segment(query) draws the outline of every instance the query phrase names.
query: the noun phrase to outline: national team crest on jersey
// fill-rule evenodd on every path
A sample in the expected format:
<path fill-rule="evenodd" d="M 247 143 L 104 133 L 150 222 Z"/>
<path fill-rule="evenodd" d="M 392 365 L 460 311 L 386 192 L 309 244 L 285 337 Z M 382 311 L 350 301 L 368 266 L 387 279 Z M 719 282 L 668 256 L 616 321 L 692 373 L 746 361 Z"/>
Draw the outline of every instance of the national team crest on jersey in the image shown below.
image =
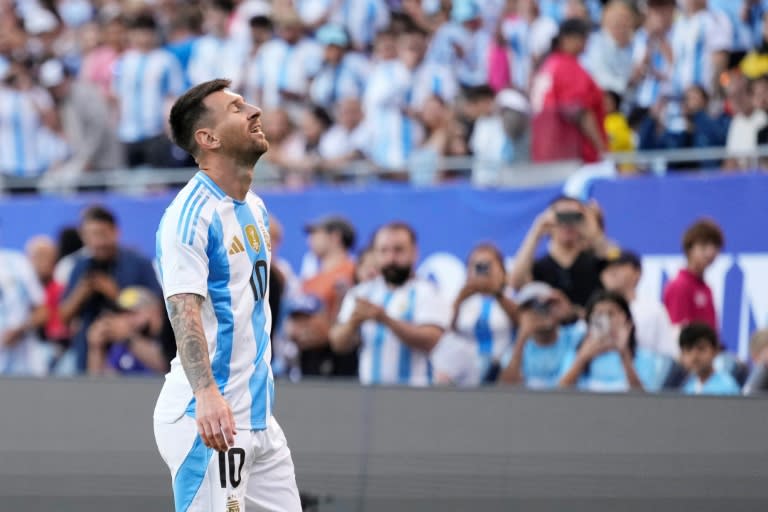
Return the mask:
<path fill-rule="evenodd" d="M 266 246 L 269 252 L 272 248 L 271 245 L 271 239 L 262 219 L 258 217 L 257 222 Z"/>
<path fill-rule="evenodd" d="M 240 509 L 239 503 L 236 498 L 229 498 L 227 502 L 226 512 L 241 512 Z"/>
<path fill-rule="evenodd" d="M 257 254 L 260 249 L 260 240 L 257 228 L 253 224 L 248 224 L 244 230 L 248 241 L 250 245 Z"/>

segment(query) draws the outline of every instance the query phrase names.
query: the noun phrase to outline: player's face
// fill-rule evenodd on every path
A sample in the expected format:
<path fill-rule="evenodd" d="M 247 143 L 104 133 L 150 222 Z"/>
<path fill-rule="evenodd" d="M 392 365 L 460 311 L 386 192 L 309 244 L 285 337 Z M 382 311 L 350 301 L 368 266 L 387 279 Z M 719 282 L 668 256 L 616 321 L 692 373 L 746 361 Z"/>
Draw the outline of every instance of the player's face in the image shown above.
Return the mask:
<path fill-rule="evenodd" d="M 238 161 L 250 165 L 254 165 L 260 156 L 269 149 L 269 144 L 261 128 L 261 110 L 256 106 L 246 103 L 241 96 L 225 89 L 212 94 L 205 99 L 206 105 L 212 111 L 216 122 L 213 133 L 220 141 L 222 151 L 230 154 Z"/>

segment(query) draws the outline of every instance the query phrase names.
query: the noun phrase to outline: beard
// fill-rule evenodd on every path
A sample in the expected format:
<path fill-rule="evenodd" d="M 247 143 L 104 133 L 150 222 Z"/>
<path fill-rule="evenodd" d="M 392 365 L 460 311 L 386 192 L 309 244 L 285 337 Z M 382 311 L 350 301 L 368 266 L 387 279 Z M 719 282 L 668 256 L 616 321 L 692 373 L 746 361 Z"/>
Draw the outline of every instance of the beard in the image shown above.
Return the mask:
<path fill-rule="evenodd" d="M 396 286 L 401 286 L 409 279 L 412 273 L 412 265 L 404 265 L 390 264 L 381 268 L 381 273 L 385 281 L 389 284 Z"/>
<path fill-rule="evenodd" d="M 239 166 L 246 167 L 253 167 L 259 159 L 269 148 L 269 144 L 266 138 L 259 140 L 254 140 L 252 137 L 226 146 L 225 151 L 232 155 Z"/>

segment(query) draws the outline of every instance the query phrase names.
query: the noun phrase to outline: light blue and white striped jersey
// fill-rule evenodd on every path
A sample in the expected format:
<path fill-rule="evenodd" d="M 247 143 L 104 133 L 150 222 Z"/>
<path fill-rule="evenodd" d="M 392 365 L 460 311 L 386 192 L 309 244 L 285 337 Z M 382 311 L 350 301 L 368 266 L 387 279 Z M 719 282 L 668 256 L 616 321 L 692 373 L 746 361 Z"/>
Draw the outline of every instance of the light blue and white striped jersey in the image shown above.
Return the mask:
<path fill-rule="evenodd" d="M 338 66 L 325 65 L 314 78 L 310 87 L 310 97 L 313 103 L 320 105 L 327 109 L 332 108 L 339 100 L 350 97 L 361 98 L 364 92 L 370 66 L 367 60 L 362 54 L 354 53 L 347 53 Z"/>
<path fill-rule="evenodd" d="M 539 8 L 542 15 L 549 17 L 556 21 L 558 24 L 565 20 L 565 11 L 567 0 L 539 0 Z M 594 23 L 599 23 L 602 15 L 602 5 L 600 0 L 584 0 L 590 17 Z"/>
<path fill-rule="evenodd" d="M 578 380 L 577 387 L 582 390 L 596 392 L 622 392 L 629 391 L 630 387 L 620 355 L 617 351 L 601 353 L 591 361 L 586 372 Z M 641 347 L 637 347 L 633 362 L 634 368 L 643 387 L 647 391 L 658 391 L 663 383 L 664 378 L 672 363 L 670 358 L 660 356 Z M 566 372 L 574 362 L 577 353 L 573 352 L 566 362 Z"/>
<path fill-rule="evenodd" d="M 513 332 L 514 326 L 506 313 L 499 304 L 498 300 L 494 297 L 489 295 L 475 294 L 468 298 L 461 304 L 456 321 L 456 331 L 466 339 L 471 340 L 476 347 L 476 352 L 486 366 L 493 360 L 499 361 L 504 353 L 514 342 Z"/>
<path fill-rule="evenodd" d="M 240 40 L 233 38 L 222 38 L 210 34 L 197 38 L 193 43 L 187 70 L 188 83 L 193 86 L 217 78 L 226 78 L 232 80 L 231 90 L 240 90 L 243 82 L 243 77 L 247 55 L 247 49 Z"/>
<path fill-rule="evenodd" d="M 510 64 L 511 78 L 513 86 L 522 91 L 528 91 L 530 83 L 534 60 L 543 56 L 550 48 L 552 39 L 558 32 L 558 25 L 549 17 L 541 16 L 531 23 L 521 17 L 506 19 L 502 22 L 501 29 L 502 35 L 511 54 Z"/>
<path fill-rule="evenodd" d="M 484 30 L 470 31 L 462 25 L 454 22 L 450 22 L 443 25 L 437 30 L 427 51 L 426 59 L 454 70 L 459 83 L 465 86 L 477 86 L 486 84 L 488 80 L 489 53 L 491 40 L 491 34 Z M 462 49 L 462 56 L 457 52 L 456 45 Z"/>
<path fill-rule="evenodd" d="M 740 388 L 735 378 L 726 372 L 716 371 L 703 383 L 696 375 L 691 375 L 685 382 L 682 389 L 683 393 L 691 395 L 736 395 L 740 394 Z"/>
<path fill-rule="evenodd" d="M 397 384 L 417 386 L 428 386 L 431 381 L 431 371 L 428 353 L 413 349 L 404 344 L 389 330 L 383 325 L 373 321 L 366 321 L 361 328 L 362 345 L 359 361 L 359 375 L 361 383 L 368 385 L 373 384 Z M 410 280 L 402 286 L 395 289 L 389 288 L 383 278 L 379 277 L 375 280 L 360 284 L 348 291 L 343 300 L 338 317 L 338 322 L 345 323 L 349 320 L 355 308 L 355 301 L 358 296 L 384 308 L 389 316 L 416 325 L 433 325 L 446 329 L 450 321 L 450 306 L 439 294 L 436 288 L 431 282 L 417 278 Z"/>
<path fill-rule="evenodd" d="M 281 90 L 303 95 L 308 93 L 311 79 L 316 75 L 322 65 L 322 46 L 310 39 L 302 39 L 294 45 L 290 45 L 283 39 L 275 38 L 264 44 L 248 64 L 248 71 L 245 81 L 245 95 L 247 100 L 258 103 L 262 108 L 269 109 L 276 108 L 282 105 L 284 101 L 280 95 Z"/>
<path fill-rule="evenodd" d="M 390 10 L 384 0 L 343 0 L 341 7 L 334 12 L 330 19 L 330 23 L 343 26 L 349 34 L 353 45 L 358 48 L 366 48 L 372 45 L 376 33 L 386 28 L 390 22 Z"/>
<path fill-rule="evenodd" d="M 119 112 L 118 135 L 121 141 L 128 143 L 141 141 L 154 137 L 163 133 L 167 110 L 166 105 L 175 97 L 183 93 L 185 82 L 183 72 L 178 61 L 170 52 L 159 48 L 146 53 L 132 49 L 125 52 L 115 63 L 113 85 L 113 91 L 119 101 Z"/>
<path fill-rule="evenodd" d="M 250 191 L 243 202 L 229 197 L 201 170 L 179 193 L 163 215 L 157 234 L 157 256 L 165 299 L 177 294 L 190 293 L 206 297 L 202 307 L 202 320 L 215 382 L 232 409 L 237 429 L 264 430 L 271 415 L 274 398 L 270 340 L 271 316 L 268 300 L 271 247 L 268 231 L 268 213 L 261 199 Z M 184 414 L 195 416 L 195 399 L 178 355 L 172 362 L 155 409 L 155 418 L 162 422 L 173 422 Z"/>
<path fill-rule="evenodd" d="M 585 51 L 580 60 L 582 64 L 601 88 L 623 94 L 627 91 L 634 65 L 634 50 L 632 41 L 625 47 L 620 47 L 608 33 L 602 30 L 590 35 Z"/>
<path fill-rule="evenodd" d="M 673 78 L 674 94 L 681 95 L 690 85 L 699 85 L 710 91 L 713 84 L 713 73 L 712 54 L 717 51 L 727 51 L 731 49 L 733 41 L 731 23 L 723 13 L 705 10 L 688 17 L 682 16 L 677 19 L 672 30 L 672 49 L 675 60 Z"/>
<path fill-rule="evenodd" d="M 43 89 L 34 89 L 27 91 L 20 91 L 0 85 L 0 173 L 13 176 L 34 177 L 41 175 L 54 163 L 64 159 L 69 154 L 69 149 L 65 141 L 46 128 L 42 123 L 40 109 L 53 107 L 51 98 Z"/>
<path fill-rule="evenodd" d="M 742 19 L 742 10 L 744 6 L 744 0 L 709 0 L 708 5 L 709 9 L 721 12 L 727 16 L 733 28 L 732 33 L 732 49 L 735 51 L 744 51 L 749 50 L 752 46 L 752 37 L 751 28 L 747 22 Z"/>
<path fill-rule="evenodd" d="M 647 72 L 636 86 L 635 97 L 635 102 L 639 107 L 650 108 L 664 95 L 672 92 L 673 63 L 666 58 L 660 48 L 659 42 L 654 40 L 649 41 L 648 34 L 644 29 L 639 29 L 635 36 L 633 61 L 635 66 L 640 65 L 647 58 L 651 72 Z M 668 41 L 671 45 L 671 40 L 668 36 Z"/>

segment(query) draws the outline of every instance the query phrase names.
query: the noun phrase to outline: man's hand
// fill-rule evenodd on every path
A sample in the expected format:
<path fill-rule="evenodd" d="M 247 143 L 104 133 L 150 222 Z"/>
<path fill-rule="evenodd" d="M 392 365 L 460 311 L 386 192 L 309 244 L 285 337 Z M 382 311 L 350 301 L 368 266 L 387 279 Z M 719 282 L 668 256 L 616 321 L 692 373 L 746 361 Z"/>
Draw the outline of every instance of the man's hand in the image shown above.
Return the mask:
<path fill-rule="evenodd" d="M 112 277 L 105 273 L 101 272 L 96 272 L 92 274 L 91 279 L 93 290 L 98 292 L 105 296 L 108 299 L 115 301 L 120 294 L 120 289 L 116 281 Z"/>
<path fill-rule="evenodd" d="M 2 343 L 0 346 L 10 348 L 16 345 L 22 338 L 26 331 L 26 329 L 22 326 L 20 326 L 15 328 L 11 328 L 5 331 L 2 336 Z"/>
<path fill-rule="evenodd" d="M 533 227 L 534 232 L 540 237 L 546 235 L 550 235 L 556 224 L 555 212 L 551 209 L 548 209 L 538 215 L 534 222 Z"/>
<path fill-rule="evenodd" d="M 234 438 L 236 434 L 234 418 L 230 407 L 214 383 L 204 388 L 200 389 L 195 393 L 196 403 L 196 421 L 199 434 L 205 445 L 218 451 L 224 452 L 234 445 Z"/>
<path fill-rule="evenodd" d="M 357 297 L 356 299 L 355 308 L 352 315 L 354 319 L 358 320 L 361 323 L 368 320 L 372 320 L 380 322 L 386 317 L 386 311 L 381 307 L 365 299 Z"/>
<path fill-rule="evenodd" d="M 89 328 L 86 334 L 86 337 L 89 347 L 98 348 L 102 348 L 109 342 L 108 329 L 108 320 L 102 317 L 94 321 Z"/>

